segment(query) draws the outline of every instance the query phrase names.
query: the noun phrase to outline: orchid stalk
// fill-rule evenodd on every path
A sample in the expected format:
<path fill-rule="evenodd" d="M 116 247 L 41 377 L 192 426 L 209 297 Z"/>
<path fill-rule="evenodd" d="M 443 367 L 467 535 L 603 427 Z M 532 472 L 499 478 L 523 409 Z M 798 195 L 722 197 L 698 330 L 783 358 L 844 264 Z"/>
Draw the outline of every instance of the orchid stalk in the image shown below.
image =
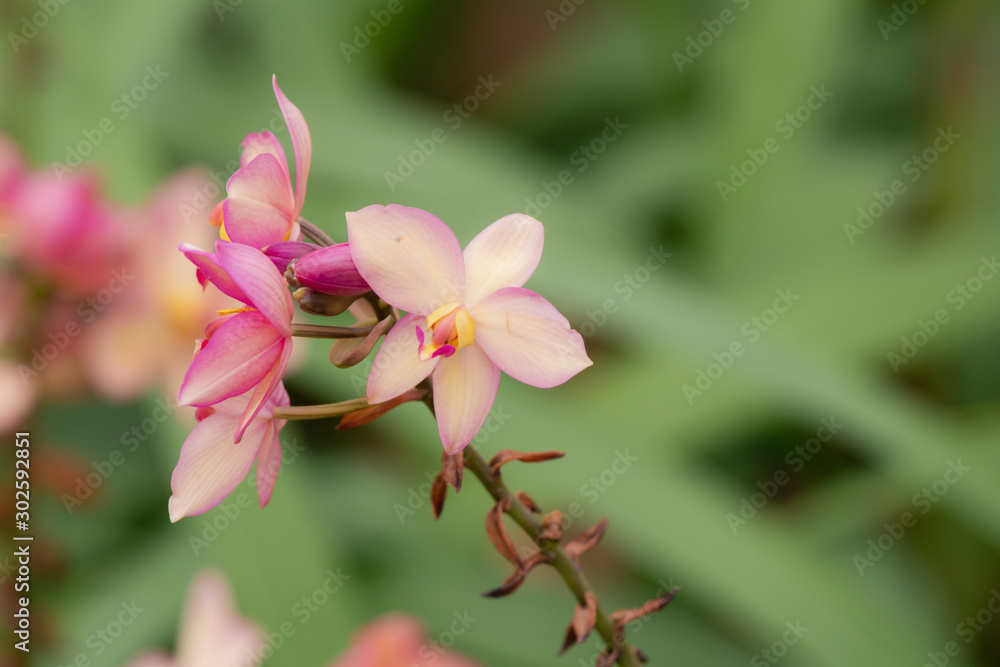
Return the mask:
<path fill-rule="evenodd" d="M 212 253 L 182 243 L 180 249 L 196 268 L 196 277 L 206 290 L 210 285 L 240 303 L 209 324 L 178 394 L 179 404 L 196 406 L 199 422 L 186 440 L 171 481 L 170 517 L 172 522 L 213 508 L 232 492 L 256 462 L 261 508 L 270 500 L 281 463 L 280 430 L 288 420 L 339 418 L 338 429 L 363 426 L 405 402 L 424 401 L 436 420 L 442 449 L 442 468 L 431 488 L 434 518 L 441 516 L 449 485 L 458 491 L 467 467 L 495 501 L 486 518 L 487 535 L 497 551 L 516 568 L 502 585 L 484 595 L 501 598 L 518 590 L 532 569 L 545 563 L 557 571 L 578 602 L 562 644 L 563 651 L 586 640 L 595 629 L 605 643 L 596 667 L 639 665 L 647 660 L 624 636 L 627 623 L 665 607 L 675 590 L 636 608 L 608 613 L 589 583 L 579 557 L 603 538 L 607 519 L 571 540 L 563 539 L 561 511 L 543 514 L 529 494 L 509 490 L 499 470 L 509 462 L 540 462 L 562 457 L 564 453 L 503 450 L 487 462 L 471 443 L 486 419 L 497 395 L 501 372 L 536 388 L 556 388 L 592 365 L 582 338 L 550 301 L 524 287 L 541 261 L 544 237 L 543 223 L 525 214 L 508 215 L 490 224 L 463 249 L 449 226 L 428 211 L 397 205 L 374 205 L 346 214 L 348 242 L 339 244 L 318 226 L 301 218 L 312 147 L 306 120 L 273 81 L 273 88 L 291 133 L 297 171 L 294 189 L 280 142 L 271 133 L 251 134 L 244 140 L 241 167 L 227 185 L 228 197 L 212 214 L 221 234 Z M 380 346 L 369 371 L 364 396 L 322 405 L 291 406 L 283 382 L 295 337 L 330 341 L 329 362 L 338 369 L 356 366 Z M 349 312 L 356 322 L 345 327 L 294 321 L 296 304 L 306 314 L 333 317 Z M 504 515 L 519 525 L 538 549 L 526 556 L 518 552 L 506 529 Z"/>

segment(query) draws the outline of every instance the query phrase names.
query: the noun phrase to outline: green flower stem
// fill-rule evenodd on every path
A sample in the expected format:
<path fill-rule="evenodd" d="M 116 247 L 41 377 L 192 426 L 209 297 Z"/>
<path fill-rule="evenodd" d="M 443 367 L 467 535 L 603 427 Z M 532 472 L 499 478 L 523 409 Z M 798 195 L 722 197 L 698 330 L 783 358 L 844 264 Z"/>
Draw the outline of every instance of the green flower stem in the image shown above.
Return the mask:
<path fill-rule="evenodd" d="M 275 418 L 291 420 L 298 420 L 319 419 L 342 416 L 354 411 L 370 406 L 365 398 L 358 398 L 336 403 L 319 405 L 303 406 L 276 407 L 273 412 Z"/>
<path fill-rule="evenodd" d="M 292 335 L 300 337 L 315 338 L 341 339 L 350 338 L 365 338 L 370 334 L 374 327 L 342 327 L 296 323 L 292 323 Z"/>
<path fill-rule="evenodd" d="M 335 245 L 336 242 L 320 228 L 314 224 L 300 217 L 298 222 L 303 232 L 309 239 L 322 246 L 328 246 Z"/>
<path fill-rule="evenodd" d="M 464 449 L 464 463 L 497 502 L 510 498 L 510 507 L 506 512 L 528 535 L 534 542 L 539 543 L 538 537 L 542 529 L 541 525 L 531 512 L 508 488 L 500 476 L 494 476 L 489 464 L 471 443 Z M 571 561 L 559 542 L 543 540 L 539 544 L 542 551 L 553 554 L 554 559 L 550 564 L 559 574 L 573 593 L 580 605 L 585 605 L 585 594 L 593 591 L 582 569 Z M 598 602 L 595 628 L 608 645 L 622 650 L 616 663 L 622 667 L 641 667 L 626 638 L 622 637 L 619 641 L 615 640 L 614 625 L 602 605 Z"/>

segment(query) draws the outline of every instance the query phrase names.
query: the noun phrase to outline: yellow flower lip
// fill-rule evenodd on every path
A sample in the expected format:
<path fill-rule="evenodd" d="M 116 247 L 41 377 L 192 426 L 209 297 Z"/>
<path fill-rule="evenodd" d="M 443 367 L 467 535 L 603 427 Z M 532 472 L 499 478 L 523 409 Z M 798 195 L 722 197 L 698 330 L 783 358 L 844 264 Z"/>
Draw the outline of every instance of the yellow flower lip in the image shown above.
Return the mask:
<path fill-rule="evenodd" d="M 472 344 L 474 339 L 475 325 L 465 306 L 459 303 L 449 303 L 440 307 L 426 317 L 426 333 L 422 332 L 417 335 L 420 339 L 419 354 L 420 359 L 425 361 L 438 356 L 450 356 L 462 348 Z"/>

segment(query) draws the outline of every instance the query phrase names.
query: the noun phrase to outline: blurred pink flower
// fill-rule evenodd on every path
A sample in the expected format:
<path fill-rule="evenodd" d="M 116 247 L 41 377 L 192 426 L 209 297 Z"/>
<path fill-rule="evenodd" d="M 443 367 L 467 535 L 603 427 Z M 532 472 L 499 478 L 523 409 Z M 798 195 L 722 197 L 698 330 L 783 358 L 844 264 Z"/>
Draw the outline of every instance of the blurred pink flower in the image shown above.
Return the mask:
<path fill-rule="evenodd" d="M 234 440 L 233 433 L 251 397 L 249 393 L 222 401 L 212 407 L 200 408 L 196 415 L 199 421 L 183 444 L 178 463 L 171 478 L 172 494 L 168 506 L 171 523 L 187 516 L 197 515 L 212 509 L 228 496 L 247 475 L 256 460 L 256 477 L 260 506 L 265 507 L 269 502 L 281 464 L 281 447 L 279 433 L 287 420 L 273 418 L 274 407 L 289 405 L 289 396 L 280 382 L 273 393 L 251 421 L 241 443 Z"/>
<path fill-rule="evenodd" d="M 420 209 L 391 205 L 368 207 L 347 215 L 350 248 L 358 271 L 384 301 L 409 313 L 392 328 L 373 362 L 367 385 L 367 398 L 371 404 L 386 402 L 431 376 L 438 429 L 445 450 L 452 454 L 459 452 L 473 439 L 488 415 L 496 397 L 501 370 L 517 380 L 536 387 L 549 388 L 563 383 L 593 363 L 587 356 L 581 337 L 555 307 L 540 295 L 521 287 L 536 270 L 542 251 L 544 232 L 541 222 L 520 213 L 500 218 L 475 237 L 463 252 L 453 232 L 438 218 Z"/>
<path fill-rule="evenodd" d="M 9 252 L 25 272 L 65 295 L 86 296 L 104 287 L 113 276 L 114 271 L 123 269 L 136 228 L 125 224 L 126 211 L 106 203 L 95 176 L 83 170 L 59 177 L 48 169 L 27 174 L 12 186 L 6 198 L 6 225 L 0 231 L 10 235 L 3 242 L 12 244 Z"/>
<path fill-rule="evenodd" d="M 292 321 L 295 306 L 285 280 L 272 262 L 261 251 L 249 246 L 220 240 L 216 242 L 216 253 L 212 254 L 182 243 L 180 250 L 198 267 L 200 280 L 213 282 L 222 292 L 249 306 L 224 315 L 209 325 L 208 339 L 196 354 L 178 394 L 178 404 L 207 407 L 226 399 L 251 391 L 244 413 L 236 426 L 236 442 L 240 441 L 244 431 L 281 380 L 292 350 Z"/>
<path fill-rule="evenodd" d="M 349 649 L 327 667 L 431 667 L 479 667 L 478 663 L 448 651 L 439 644 L 426 641 L 420 622 L 401 614 L 389 614 L 376 620 L 356 633 Z"/>
<path fill-rule="evenodd" d="M 250 133 L 242 143 L 241 168 L 234 173 L 227 184 L 228 197 L 213 210 L 211 222 L 220 226 L 221 238 L 261 249 L 267 245 L 286 240 L 298 240 L 299 232 L 297 221 L 304 203 L 312 151 L 312 144 L 309 129 L 299 109 L 287 99 L 279 87 L 275 76 L 273 80 L 273 89 L 292 139 L 296 168 L 296 183 L 293 190 L 287 159 L 280 143 L 272 132 Z"/>
<path fill-rule="evenodd" d="M 172 658 L 164 653 L 147 653 L 129 662 L 125 667 L 257 667 L 256 654 L 264 640 L 263 632 L 254 624 L 242 618 L 235 606 L 231 590 L 223 575 L 207 570 L 199 575 L 192 582 L 182 614 L 177 643 L 176 656 Z"/>
<path fill-rule="evenodd" d="M 174 176 L 161 186 L 135 218 L 142 224 L 142 242 L 132 247 L 130 263 L 135 278 L 109 309 L 89 327 L 83 349 L 88 377 L 102 394 L 114 400 L 132 400 L 155 384 L 170 388 L 171 395 L 182 382 L 184 371 L 191 358 L 192 340 L 201 337 L 206 326 L 229 301 L 224 295 L 214 291 L 207 293 L 191 277 L 191 264 L 175 249 L 184 241 L 203 246 L 212 243 L 214 232 L 203 223 L 210 211 L 203 193 L 210 182 L 207 175 L 197 170 L 187 170 Z"/>

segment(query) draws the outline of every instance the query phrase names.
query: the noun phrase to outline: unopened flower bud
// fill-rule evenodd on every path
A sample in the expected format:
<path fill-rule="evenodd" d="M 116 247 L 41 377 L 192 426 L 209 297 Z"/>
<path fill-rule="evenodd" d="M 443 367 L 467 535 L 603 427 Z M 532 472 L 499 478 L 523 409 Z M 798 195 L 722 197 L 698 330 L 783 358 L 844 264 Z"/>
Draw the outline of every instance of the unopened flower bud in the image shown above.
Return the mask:
<path fill-rule="evenodd" d="M 301 309 L 307 313 L 323 316 L 334 316 L 345 312 L 356 299 L 351 296 L 341 296 L 322 293 L 306 287 L 301 287 L 292 293 L 293 298 L 298 302 Z"/>
<path fill-rule="evenodd" d="M 347 243 L 342 243 L 317 250 L 297 259 L 292 266 L 296 281 L 303 286 L 319 292 L 341 296 L 356 296 L 367 292 L 371 289 L 356 269 Z"/>

